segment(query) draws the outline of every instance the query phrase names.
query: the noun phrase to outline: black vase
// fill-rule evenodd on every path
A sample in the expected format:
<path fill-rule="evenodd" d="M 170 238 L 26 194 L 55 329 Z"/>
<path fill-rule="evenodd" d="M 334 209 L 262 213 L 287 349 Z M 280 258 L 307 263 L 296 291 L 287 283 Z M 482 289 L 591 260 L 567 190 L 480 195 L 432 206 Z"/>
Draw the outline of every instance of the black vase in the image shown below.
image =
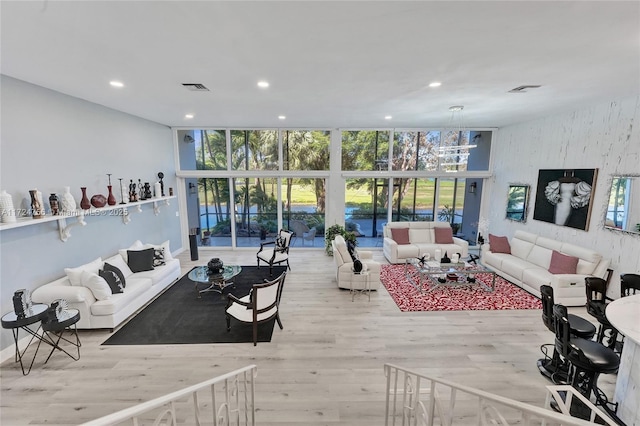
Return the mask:
<path fill-rule="evenodd" d="M 218 258 L 212 258 L 208 263 L 207 265 L 209 270 L 209 274 L 217 274 L 222 272 L 223 268 L 223 262 Z"/>

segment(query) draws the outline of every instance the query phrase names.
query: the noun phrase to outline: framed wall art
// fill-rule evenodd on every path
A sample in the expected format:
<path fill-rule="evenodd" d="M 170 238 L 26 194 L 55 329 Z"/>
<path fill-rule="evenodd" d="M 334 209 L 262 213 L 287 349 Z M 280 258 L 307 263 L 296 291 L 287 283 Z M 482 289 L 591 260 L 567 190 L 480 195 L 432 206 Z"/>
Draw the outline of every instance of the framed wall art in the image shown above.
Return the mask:
<path fill-rule="evenodd" d="M 582 230 L 588 230 L 598 169 L 547 169 L 539 171 L 533 219 Z"/>

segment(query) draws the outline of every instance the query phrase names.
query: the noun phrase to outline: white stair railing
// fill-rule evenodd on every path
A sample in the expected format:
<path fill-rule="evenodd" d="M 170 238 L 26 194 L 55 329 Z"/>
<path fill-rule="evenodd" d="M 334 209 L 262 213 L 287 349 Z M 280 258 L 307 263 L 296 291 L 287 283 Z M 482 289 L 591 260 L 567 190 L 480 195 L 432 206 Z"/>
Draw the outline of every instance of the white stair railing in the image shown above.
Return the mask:
<path fill-rule="evenodd" d="M 616 425 L 605 414 L 583 397 L 581 399 L 592 412 L 591 422 L 543 408 L 534 406 L 445 380 L 426 376 L 413 371 L 390 364 L 385 364 L 384 368 L 387 384 L 385 415 L 385 426 L 433 426 L 437 420 L 441 426 L 449 426 L 453 424 L 508 425 L 590 425 L 598 418 L 611 425 Z M 548 385 L 547 407 L 550 407 L 553 398 L 562 411 L 571 403 L 571 396 L 579 399 L 575 392 Z"/>
<path fill-rule="evenodd" d="M 241 426 L 255 426 L 255 390 L 254 383 L 258 368 L 254 365 L 250 365 L 226 374 L 117 412 L 86 423 L 85 426 L 106 426 L 130 424 L 135 426 L 146 425 L 199 425 L 204 424 L 218 426 L 236 425 Z"/>

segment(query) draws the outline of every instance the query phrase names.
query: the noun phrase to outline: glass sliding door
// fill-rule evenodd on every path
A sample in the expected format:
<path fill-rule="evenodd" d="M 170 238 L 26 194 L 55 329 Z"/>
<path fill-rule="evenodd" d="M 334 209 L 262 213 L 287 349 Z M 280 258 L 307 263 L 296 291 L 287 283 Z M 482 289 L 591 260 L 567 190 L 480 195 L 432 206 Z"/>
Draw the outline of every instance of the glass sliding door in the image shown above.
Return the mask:
<path fill-rule="evenodd" d="M 224 178 L 200 178 L 198 179 L 190 179 L 187 186 L 188 201 L 197 195 L 197 207 L 194 205 L 197 209 L 198 221 L 200 228 L 200 243 L 204 246 L 227 246 L 231 245 L 231 213 L 233 210 L 233 206 L 230 201 L 229 190 L 229 180 Z M 196 189 L 193 181 L 197 181 L 197 191 Z M 192 209 L 191 203 L 187 202 L 190 210 Z"/>
<path fill-rule="evenodd" d="M 233 199 L 235 207 L 235 221 L 236 247 L 259 247 L 261 241 L 274 238 L 278 230 L 277 205 L 277 178 L 233 178 Z"/>
<path fill-rule="evenodd" d="M 324 178 L 283 178 L 282 183 L 283 215 L 283 227 L 292 231 L 296 234 L 291 246 L 310 247 L 324 247 L 325 209 L 326 182 Z"/>
<path fill-rule="evenodd" d="M 393 204 L 392 217 L 394 221 L 434 221 L 434 216 L 436 178 L 430 178 L 422 179 L 416 178 L 394 178 Z"/>
<path fill-rule="evenodd" d="M 448 222 L 452 225 L 454 235 L 457 234 L 462 224 L 462 220 L 464 207 L 465 193 L 465 179 L 457 178 L 450 178 L 446 179 L 439 179 L 438 220 Z"/>
<path fill-rule="evenodd" d="M 382 232 L 382 226 L 387 222 L 388 206 L 388 179 L 364 178 L 353 178 L 346 180 L 345 207 L 345 226 L 347 230 L 355 233 L 360 247 L 372 247 L 378 244 L 378 238 Z"/>

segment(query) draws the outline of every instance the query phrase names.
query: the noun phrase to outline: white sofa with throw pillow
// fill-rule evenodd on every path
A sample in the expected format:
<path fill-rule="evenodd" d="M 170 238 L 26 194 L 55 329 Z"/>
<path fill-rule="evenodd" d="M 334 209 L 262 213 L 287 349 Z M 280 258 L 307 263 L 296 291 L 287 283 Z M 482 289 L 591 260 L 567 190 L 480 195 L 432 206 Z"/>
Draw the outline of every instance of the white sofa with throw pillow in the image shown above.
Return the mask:
<path fill-rule="evenodd" d="M 121 323 L 170 285 L 180 276 L 180 262 L 172 257 L 168 241 L 158 245 L 145 244 L 137 240 L 132 246 L 106 259 L 98 258 L 91 262 L 74 268 L 65 268 L 65 276 L 39 287 L 32 292 L 32 301 L 49 304 L 55 299 L 65 299 L 70 307 L 80 311 L 80 319 L 76 326 L 81 329 L 114 328 Z"/>
<path fill-rule="evenodd" d="M 554 289 L 554 302 L 568 306 L 582 306 L 586 304 L 585 277 L 594 276 L 604 278 L 610 263 L 610 259 L 604 259 L 601 254 L 593 250 L 518 230 L 510 241 L 505 237 L 499 237 L 489 234 L 489 244 L 482 245 L 481 258 L 481 263 L 493 270 L 499 275 L 540 298 L 540 285 L 549 285 Z"/>
<path fill-rule="evenodd" d="M 443 257 L 445 253 L 450 257 L 456 253 L 460 254 L 461 259 L 465 259 L 468 255 L 468 242 L 460 238 L 454 237 L 449 222 L 430 222 L 421 221 L 417 222 L 388 222 L 383 229 L 383 252 L 387 260 L 393 264 L 404 263 L 406 259 L 421 257 L 428 253 L 431 258 L 435 258 L 435 252 L 438 248 Z"/>
<path fill-rule="evenodd" d="M 364 268 L 368 271 L 368 275 L 362 275 L 354 274 L 354 260 L 350 252 L 344 239 L 341 235 L 336 235 L 332 243 L 334 262 L 336 266 L 336 279 L 339 288 L 358 290 L 365 289 L 366 280 L 369 279 L 369 289 L 374 290 L 378 289 L 381 285 L 380 278 L 380 265 L 377 261 L 373 260 L 373 254 L 369 251 L 362 251 L 353 249 L 355 255 L 361 262 Z"/>

